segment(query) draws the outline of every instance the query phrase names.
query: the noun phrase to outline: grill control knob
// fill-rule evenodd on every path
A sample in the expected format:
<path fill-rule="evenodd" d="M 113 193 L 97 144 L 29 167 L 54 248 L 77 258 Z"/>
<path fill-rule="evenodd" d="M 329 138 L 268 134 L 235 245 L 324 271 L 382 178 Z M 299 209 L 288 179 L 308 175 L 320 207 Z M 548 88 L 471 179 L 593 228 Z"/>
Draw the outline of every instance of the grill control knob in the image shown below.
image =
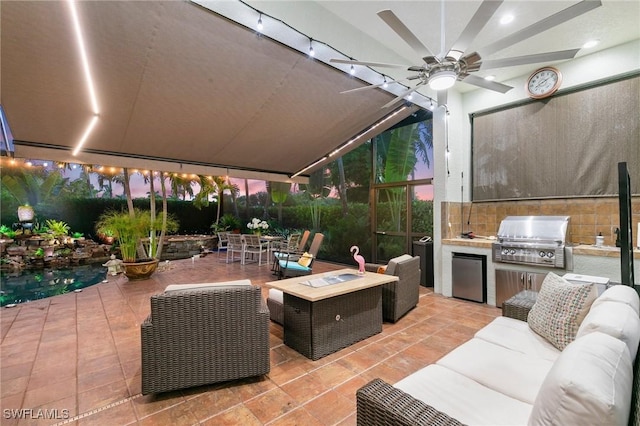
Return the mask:
<path fill-rule="evenodd" d="M 516 251 L 515 249 L 512 249 L 508 252 L 512 255 L 515 255 Z"/>
<path fill-rule="evenodd" d="M 547 257 L 552 258 L 554 257 L 554 252 L 548 252 L 547 255 Z"/>
<path fill-rule="evenodd" d="M 540 251 L 539 254 L 540 257 L 545 257 L 545 253 L 544 251 Z"/>
<path fill-rule="evenodd" d="M 502 249 L 502 254 L 505 255 L 507 255 L 509 252 L 509 250 L 505 248 Z"/>

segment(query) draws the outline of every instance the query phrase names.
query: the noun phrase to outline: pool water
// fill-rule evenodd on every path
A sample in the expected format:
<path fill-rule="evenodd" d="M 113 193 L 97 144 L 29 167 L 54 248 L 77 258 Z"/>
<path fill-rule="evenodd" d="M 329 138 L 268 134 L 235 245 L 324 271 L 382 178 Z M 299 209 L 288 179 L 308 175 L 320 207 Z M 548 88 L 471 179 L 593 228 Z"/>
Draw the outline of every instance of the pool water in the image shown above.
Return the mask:
<path fill-rule="evenodd" d="M 10 271 L 0 271 L 0 306 L 22 303 L 34 300 L 41 299 L 71 292 L 99 283 L 106 279 L 107 269 L 99 264 L 90 264 L 65 268 L 53 269 Z"/>

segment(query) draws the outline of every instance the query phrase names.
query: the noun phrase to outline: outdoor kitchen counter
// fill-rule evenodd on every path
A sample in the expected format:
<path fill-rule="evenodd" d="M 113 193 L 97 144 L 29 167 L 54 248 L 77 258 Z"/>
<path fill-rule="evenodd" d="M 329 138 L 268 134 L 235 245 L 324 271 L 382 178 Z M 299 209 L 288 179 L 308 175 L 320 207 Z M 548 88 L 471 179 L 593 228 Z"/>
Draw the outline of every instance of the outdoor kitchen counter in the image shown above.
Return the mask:
<path fill-rule="evenodd" d="M 441 280 L 435 282 L 435 291 L 448 297 L 452 297 L 452 258 L 454 253 L 466 253 L 486 256 L 487 264 L 487 304 L 495 306 L 496 300 L 495 269 L 508 270 L 521 270 L 529 272 L 554 272 L 560 275 L 570 272 L 577 274 L 589 275 L 609 278 L 613 282 L 621 282 L 620 269 L 620 249 L 610 246 L 598 247 L 586 244 L 571 246 L 573 254 L 573 267 L 569 269 L 560 269 L 546 268 L 530 265 L 525 266 L 507 263 L 493 262 L 492 255 L 492 245 L 496 240 L 485 238 L 466 239 L 458 237 L 456 238 L 442 239 L 442 261 Z M 635 249 L 634 254 L 634 268 L 636 277 L 640 277 L 640 250 Z"/>
<path fill-rule="evenodd" d="M 581 255 L 605 257 L 620 257 L 620 250 L 618 247 L 608 246 L 597 247 L 594 245 L 581 244 L 572 246 L 570 244 L 567 246 L 572 247 L 574 255 Z M 458 238 L 443 239 L 441 244 L 448 245 L 467 247 L 487 248 L 491 249 L 492 244 L 497 240 L 485 238 L 481 238 L 467 239 L 458 237 Z M 634 248 L 634 259 L 640 259 L 640 250 Z"/>
<path fill-rule="evenodd" d="M 447 245 L 452 245 L 469 247 L 486 248 L 491 249 L 492 245 L 496 240 L 495 239 L 481 238 L 467 239 L 458 237 L 460 238 L 444 239 L 442 240 L 442 244 Z"/>
<path fill-rule="evenodd" d="M 573 246 L 573 254 L 576 255 L 599 256 L 600 257 L 620 257 L 620 247 L 608 246 L 597 247 L 594 245 L 579 245 Z M 640 259 L 640 250 L 634 248 L 634 259 Z"/>

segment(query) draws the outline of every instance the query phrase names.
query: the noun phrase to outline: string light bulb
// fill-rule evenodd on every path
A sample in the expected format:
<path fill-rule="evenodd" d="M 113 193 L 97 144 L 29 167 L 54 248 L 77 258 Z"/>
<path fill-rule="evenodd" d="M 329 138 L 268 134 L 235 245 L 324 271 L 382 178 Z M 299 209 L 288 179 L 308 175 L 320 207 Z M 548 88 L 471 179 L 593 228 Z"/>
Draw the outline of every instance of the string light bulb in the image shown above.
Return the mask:
<path fill-rule="evenodd" d="M 313 57 L 315 56 L 315 52 L 313 48 L 312 43 L 313 40 L 310 37 L 309 42 L 309 56 Z"/>
<path fill-rule="evenodd" d="M 356 74 L 355 73 L 355 67 L 352 65 L 351 64 L 350 73 L 352 75 Z"/>
<path fill-rule="evenodd" d="M 383 84 L 383 88 L 387 89 L 386 88 L 388 87 L 388 83 L 386 77 L 387 76 L 383 76 L 384 80 Z"/>
<path fill-rule="evenodd" d="M 262 12 L 261 14 L 260 12 L 259 17 L 257 24 L 257 30 L 261 32 L 262 31 L 264 27 L 263 28 L 263 23 L 261 18 L 262 16 Z"/>

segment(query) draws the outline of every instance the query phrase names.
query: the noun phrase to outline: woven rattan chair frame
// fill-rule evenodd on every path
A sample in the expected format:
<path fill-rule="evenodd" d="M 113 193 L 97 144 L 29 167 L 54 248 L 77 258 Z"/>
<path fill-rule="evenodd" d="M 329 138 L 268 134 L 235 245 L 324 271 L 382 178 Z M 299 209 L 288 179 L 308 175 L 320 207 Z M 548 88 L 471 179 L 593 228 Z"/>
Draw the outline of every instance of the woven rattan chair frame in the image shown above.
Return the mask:
<path fill-rule="evenodd" d="M 151 296 L 151 315 L 141 324 L 142 394 L 156 393 L 267 374 L 270 370 L 269 326 L 270 322 L 268 309 L 258 286 L 232 287 L 221 286 L 217 288 L 177 291 Z"/>
<path fill-rule="evenodd" d="M 393 322 L 397 321 L 417 305 L 419 298 L 420 276 L 420 258 L 416 256 L 396 265 L 394 275 L 399 277 L 399 281 L 383 285 L 382 293 L 383 317 L 385 321 Z M 376 272 L 381 265 L 369 263 L 365 265 L 365 269 L 370 272 Z"/>
<path fill-rule="evenodd" d="M 357 426 L 379 425 L 384 426 L 452 426 L 463 425 L 460 422 L 437 410 L 423 402 L 379 379 L 375 379 L 359 389 L 356 394 L 357 408 Z"/>

